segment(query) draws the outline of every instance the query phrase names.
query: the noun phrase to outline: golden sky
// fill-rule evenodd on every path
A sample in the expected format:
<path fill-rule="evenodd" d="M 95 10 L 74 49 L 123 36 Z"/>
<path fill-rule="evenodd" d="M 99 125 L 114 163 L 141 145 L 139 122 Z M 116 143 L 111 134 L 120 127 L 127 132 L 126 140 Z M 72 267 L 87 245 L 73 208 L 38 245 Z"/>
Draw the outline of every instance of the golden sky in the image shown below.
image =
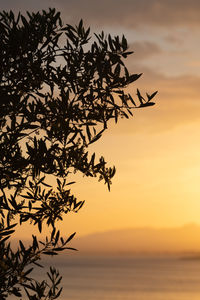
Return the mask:
<path fill-rule="evenodd" d="M 200 21 L 199 17 L 200 1 L 172 0 L 120 0 L 87 0 L 83 1 L 73 0 L 15 1 L 7 0 L 1 5 L 2 9 L 27 10 L 35 10 L 51 7 L 55 7 L 61 11 L 63 19 L 68 23 L 74 24 L 82 18 L 95 32 L 103 31 L 117 35 L 124 33 L 128 40 L 131 49 L 135 52 L 128 61 L 129 70 L 144 74 L 134 85 L 129 87 L 131 94 L 135 95 L 137 86 L 141 91 L 150 93 L 158 89 L 159 93 L 156 99 L 156 106 L 148 108 L 137 110 L 131 120 L 121 120 L 116 127 L 112 124 L 102 139 L 91 149 L 104 156 L 109 163 L 116 166 L 117 171 L 110 193 L 103 184 L 91 179 L 77 177 L 77 184 L 72 187 L 80 200 L 86 200 L 86 204 L 78 214 L 66 216 L 60 227 L 68 233 L 76 231 L 81 235 L 97 232 L 123 228 L 145 227 L 175 227 L 190 223 L 200 223 L 200 95 L 200 58 L 199 54 L 200 44 Z"/>

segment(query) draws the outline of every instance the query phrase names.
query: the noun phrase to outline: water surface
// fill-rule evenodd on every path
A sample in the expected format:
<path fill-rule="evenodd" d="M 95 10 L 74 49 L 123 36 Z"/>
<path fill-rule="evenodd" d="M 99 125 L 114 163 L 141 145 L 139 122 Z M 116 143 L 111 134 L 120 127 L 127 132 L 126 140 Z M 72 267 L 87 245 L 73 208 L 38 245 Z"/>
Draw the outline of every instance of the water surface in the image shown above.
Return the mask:
<path fill-rule="evenodd" d="M 63 276 L 62 284 L 64 289 L 60 300 L 149 300 L 200 300 L 200 260 L 184 260 L 177 256 L 163 257 L 131 257 L 115 256 L 111 257 L 99 256 L 86 256 L 75 255 L 68 256 L 63 260 L 56 263 L 56 267 L 59 269 Z"/>

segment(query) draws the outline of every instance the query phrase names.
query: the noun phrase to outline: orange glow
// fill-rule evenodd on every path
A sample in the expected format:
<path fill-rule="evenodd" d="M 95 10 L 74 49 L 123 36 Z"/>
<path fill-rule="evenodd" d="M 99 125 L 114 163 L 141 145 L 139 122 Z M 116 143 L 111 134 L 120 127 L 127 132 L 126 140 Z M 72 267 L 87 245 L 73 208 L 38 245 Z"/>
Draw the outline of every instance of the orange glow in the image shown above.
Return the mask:
<path fill-rule="evenodd" d="M 128 1 L 136 4 L 134 9 L 131 3 L 126 9 L 121 10 L 121 4 L 116 4 L 116 15 L 122 15 L 120 23 L 112 18 L 115 14 L 109 13 L 109 3 L 104 16 L 97 16 L 97 9 L 93 10 L 92 6 L 87 9 L 80 9 L 70 6 L 71 12 L 64 3 L 59 8 L 64 16 L 67 10 L 67 16 L 74 22 L 73 16 L 85 18 L 87 23 L 93 27 L 116 34 L 123 32 L 130 42 L 131 50 L 137 51 L 129 61 L 131 71 L 145 74 L 130 88 L 130 93 L 134 96 L 138 86 L 142 92 L 151 92 L 158 90 L 155 107 L 136 110 L 132 119 L 119 121 L 117 125 L 111 124 L 108 130 L 102 138 L 92 146 L 91 155 L 94 150 L 97 155 L 103 155 L 111 166 L 115 165 L 117 170 L 109 193 L 106 187 L 94 178 L 83 178 L 75 174 L 73 178 L 77 183 L 72 186 L 72 190 L 80 200 L 86 200 L 85 204 L 78 214 L 72 214 L 64 216 L 64 220 L 58 224 L 62 232 L 68 234 L 77 231 L 78 235 L 83 235 L 111 230 L 142 227 L 165 228 L 179 227 L 189 223 L 200 224 L 200 111 L 199 86 L 200 82 L 199 63 L 199 16 L 196 15 L 199 10 L 199 3 L 196 8 L 187 3 L 179 13 L 174 17 L 177 10 L 176 3 L 173 11 L 167 0 L 160 4 L 162 13 L 157 14 L 153 6 L 147 8 L 144 12 L 136 1 Z M 16 236 L 28 238 L 33 231 L 20 228 Z M 190 6 L 190 15 L 187 14 L 187 5 Z M 134 41 L 137 45 L 134 50 Z M 164 14 L 162 9 L 164 4 Z"/>

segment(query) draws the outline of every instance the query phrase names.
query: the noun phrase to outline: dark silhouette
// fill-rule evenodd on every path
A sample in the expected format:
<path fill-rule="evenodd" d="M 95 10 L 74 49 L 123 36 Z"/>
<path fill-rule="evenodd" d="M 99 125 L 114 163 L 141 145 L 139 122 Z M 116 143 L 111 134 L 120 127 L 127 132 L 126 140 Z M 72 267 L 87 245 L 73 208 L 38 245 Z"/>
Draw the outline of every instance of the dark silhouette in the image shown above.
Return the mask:
<path fill-rule="evenodd" d="M 139 78 L 142 74 L 129 74 L 123 60 L 132 53 L 128 49 L 126 38 L 105 36 L 103 32 L 95 35 L 95 41 L 90 42 L 90 28 L 84 28 L 82 20 L 76 28 L 70 25 L 63 25 L 59 13 L 53 9 L 35 13 L 27 13 L 26 17 L 20 14 L 15 17 L 12 11 L 0 13 L 0 171 L 0 299 L 5 300 L 10 294 L 20 297 L 24 288 L 28 299 L 56 299 L 61 293 L 59 286 L 61 277 L 56 269 L 50 267 L 49 276 L 49 282 L 45 281 L 39 282 L 30 277 L 34 266 L 40 266 L 39 261 L 41 254 L 54 255 L 65 249 L 74 249 L 67 246 L 74 234 L 66 239 L 60 237 L 60 233 L 56 228 L 56 220 L 62 220 L 63 213 L 76 212 L 82 207 L 84 201 L 78 201 L 71 191 L 70 172 L 80 172 L 85 176 L 96 177 L 105 182 L 110 190 L 111 180 L 115 173 L 115 168 L 108 167 L 103 157 L 96 159 L 94 152 L 91 156 L 88 152 L 90 145 L 98 140 L 107 128 L 109 119 L 114 119 L 116 123 L 119 117 L 129 118 L 132 114 L 133 109 L 153 105 L 152 99 L 156 93 L 147 96 L 146 101 L 137 89 L 136 99 L 122 89 Z M 39 242 L 36 236 L 32 236 L 32 244 L 27 247 L 19 240 L 19 248 L 15 251 L 8 240 L 14 234 L 17 224 L 30 222 L 42 232 L 43 225 L 47 224 L 51 230 L 51 235 Z M 48 176 L 53 176 L 57 181 L 57 187 L 52 187 L 48 181 Z"/>

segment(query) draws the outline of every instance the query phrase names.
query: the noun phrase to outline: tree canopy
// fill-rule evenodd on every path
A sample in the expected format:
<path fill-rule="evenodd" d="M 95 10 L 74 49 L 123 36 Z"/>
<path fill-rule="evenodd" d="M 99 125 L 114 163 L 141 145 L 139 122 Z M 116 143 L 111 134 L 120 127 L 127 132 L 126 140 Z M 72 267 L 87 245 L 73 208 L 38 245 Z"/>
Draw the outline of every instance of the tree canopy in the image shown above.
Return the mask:
<path fill-rule="evenodd" d="M 125 59 L 132 53 L 128 48 L 128 44 L 125 37 L 106 35 L 102 32 L 94 35 L 91 40 L 90 28 L 85 28 L 82 19 L 77 26 L 62 23 L 60 13 L 53 9 L 40 12 L 14 15 L 12 11 L 0 13 L 0 169 L 0 298 L 4 300 L 11 294 L 21 298 L 21 290 L 25 290 L 28 299 L 56 299 L 60 294 L 62 289 L 58 287 L 61 280 L 58 271 L 51 267 L 48 275 L 50 280 L 39 282 L 29 277 L 33 269 L 32 265 L 40 266 L 39 261 L 41 254 L 54 255 L 65 249 L 74 249 L 67 246 L 74 234 L 66 238 L 61 237 L 59 232 L 56 228 L 56 220 L 62 220 L 64 214 L 71 212 L 77 212 L 82 206 L 84 201 L 78 200 L 71 191 L 71 185 L 75 183 L 70 180 L 70 174 L 78 172 L 86 176 L 96 177 L 110 188 L 111 180 L 115 173 L 115 167 L 108 167 L 104 157 L 96 158 L 95 153 L 88 153 L 90 145 L 100 139 L 111 119 L 128 118 L 133 115 L 133 109 L 154 105 L 152 100 L 156 92 L 151 95 L 146 94 L 145 99 L 137 89 L 135 96 L 125 93 L 124 88 L 138 79 L 142 74 L 130 74 L 125 64 Z M 40 242 L 33 234 L 31 245 L 27 247 L 21 240 L 18 247 L 15 251 L 10 240 L 15 231 L 17 225 L 29 222 L 38 227 L 40 233 L 46 223 L 51 229 L 51 235 Z M 58 186 L 49 184 L 48 176 L 53 176 L 56 180 Z"/>

